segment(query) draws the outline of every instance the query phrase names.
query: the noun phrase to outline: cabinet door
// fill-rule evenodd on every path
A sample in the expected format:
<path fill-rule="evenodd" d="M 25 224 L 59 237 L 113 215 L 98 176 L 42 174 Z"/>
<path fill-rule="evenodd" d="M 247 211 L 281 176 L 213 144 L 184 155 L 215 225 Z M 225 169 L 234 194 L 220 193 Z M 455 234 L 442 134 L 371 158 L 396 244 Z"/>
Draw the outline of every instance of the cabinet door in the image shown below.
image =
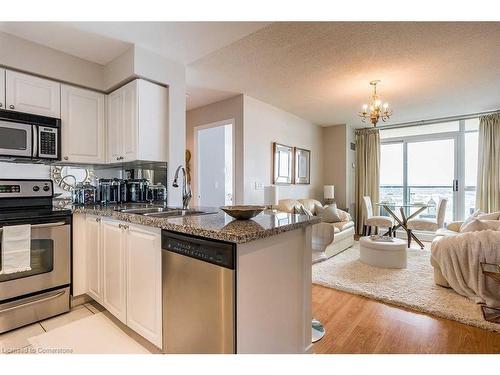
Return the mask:
<path fill-rule="evenodd" d="M 119 161 L 122 154 L 123 145 L 122 138 L 122 129 L 124 106 L 123 98 L 124 98 L 122 91 L 117 90 L 108 95 L 107 106 L 108 123 L 107 124 L 107 161 L 111 163 Z"/>
<path fill-rule="evenodd" d="M 1 69 L 0 67 L 0 109 L 5 109 L 5 69 Z"/>
<path fill-rule="evenodd" d="M 138 142 L 136 159 L 143 160 L 164 162 L 168 161 L 168 91 L 165 87 L 143 80 L 137 80 L 138 96 Z"/>
<path fill-rule="evenodd" d="M 102 278 L 102 252 L 100 218 L 93 216 L 86 216 L 85 222 L 86 238 L 87 273 L 88 295 L 98 302 L 102 304 L 102 295 L 103 291 Z"/>
<path fill-rule="evenodd" d="M 61 111 L 62 129 L 62 153 L 63 161 L 82 163 L 105 163 L 105 100 L 103 94 L 92 91 L 66 85 L 62 85 L 61 91 L 62 97 Z"/>
<path fill-rule="evenodd" d="M 60 83 L 13 71 L 6 70 L 6 109 L 16 111 L 29 113 L 52 117 L 60 118 Z"/>
<path fill-rule="evenodd" d="M 142 336 L 157 346 L 162 348 L 162 291 L 161 246 L 161 233 L 160 229 L 146 228 L 135 225 L 130 225 L 127 234 L 127 325 Z"/>
<path fill-rule="evenodd" d="M 72 296 L 77 296 L 82 295 L 88 292 L 87 273 L 87 233 L 85 215 L 74 213 L 72 220 L 72 264 L 73 268 L 72 275 Z"/>
<path fill-rule="evenodd" d="M 123 161 L 132 161 L 137 159 L 136 153 L 137 153 L 138 132 L 137 111 L 137 80 L 134 80 L 120 89 L 122 91 L 123 99 L 123 111 L 122 134 L 123 149 L 122 151 Z"/>
<path fill-rule="evenodd" d="M 103 256 L 103 306 L 112 314 L 125 324 L 126 322 L 126 297 L 125 256 L 126 252 L 124 239 L 125 233 L 121 223 L 107 219 L 103 219 L 101 224 L 102 232 Z"/>

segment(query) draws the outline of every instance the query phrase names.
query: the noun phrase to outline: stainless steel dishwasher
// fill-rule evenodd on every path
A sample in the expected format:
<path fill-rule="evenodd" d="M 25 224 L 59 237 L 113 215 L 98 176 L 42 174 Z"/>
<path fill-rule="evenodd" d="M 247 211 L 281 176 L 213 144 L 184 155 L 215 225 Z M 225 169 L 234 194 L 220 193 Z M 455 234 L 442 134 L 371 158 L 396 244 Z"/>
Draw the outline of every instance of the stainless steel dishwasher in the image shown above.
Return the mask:
<path fill-rule="evenodd" d="M 236 245 L 219 241 L 202 239 L 163 230 L 162 234 L 163 314 L 163 351 L 167 353 L 236 353 L 235 306 L 235 251 Z"/>

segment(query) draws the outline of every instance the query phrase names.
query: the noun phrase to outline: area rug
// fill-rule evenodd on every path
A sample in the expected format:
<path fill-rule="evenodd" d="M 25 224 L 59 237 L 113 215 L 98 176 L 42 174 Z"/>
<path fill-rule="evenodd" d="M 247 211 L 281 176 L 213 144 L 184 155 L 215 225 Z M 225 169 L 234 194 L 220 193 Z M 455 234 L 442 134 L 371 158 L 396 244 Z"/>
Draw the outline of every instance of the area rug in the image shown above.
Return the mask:
<path fill-rule="evenodd" d="M 434 282 L 429 250 L 408 249 L 408 267 L 404 269 L 388 269 L 372 267 L 359 261 L 359 241 L 354 246 L 339 254 L 327 260 L 313 265 L 312 272 L 313 283 L 339 290 L 360 295 L 387 303 L 457 321 L 469 325 L 493 331 L 500 332 L 500 324 L 491 323 L 484 320 L 480 306 L 466 298 L 459 295 L 452 290 L 438 286 Z"/>
<path fill-rule="evenodd" d="M 28 339 L 33 348 L 32 352 L 35 354 L 149 354 L 147 350 L 126 334 L 101 312 L 97 314 L 75 321 L 42 334 Z"/>

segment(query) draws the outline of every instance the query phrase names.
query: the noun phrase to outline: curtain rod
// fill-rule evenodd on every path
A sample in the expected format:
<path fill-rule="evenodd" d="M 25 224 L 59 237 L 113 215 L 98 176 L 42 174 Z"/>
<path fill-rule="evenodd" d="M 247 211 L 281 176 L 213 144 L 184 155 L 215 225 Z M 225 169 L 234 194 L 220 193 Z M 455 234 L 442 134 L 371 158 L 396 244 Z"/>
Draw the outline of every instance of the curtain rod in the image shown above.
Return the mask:
<path fill-rule="evenodd" d="M 464 115 L 456 116 L 445 117 L 434 119 L 415 121 L 411 122 L 401 123 L 390 125 L 389 124 L 377 127 L 380 130 L 397 128 L 413 126 L 422 125 L 427 125 L 439 123 L 455 121 L 468 119 L 477 117 L 496 113 L 500 113 L 500 109 L 495 110 Z"/>

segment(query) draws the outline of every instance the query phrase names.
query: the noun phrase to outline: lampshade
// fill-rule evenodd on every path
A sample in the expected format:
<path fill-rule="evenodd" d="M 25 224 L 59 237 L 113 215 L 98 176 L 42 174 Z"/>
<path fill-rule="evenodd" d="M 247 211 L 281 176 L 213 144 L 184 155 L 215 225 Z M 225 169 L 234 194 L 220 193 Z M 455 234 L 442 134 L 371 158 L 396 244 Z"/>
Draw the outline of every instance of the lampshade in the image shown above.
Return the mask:
<path fill-rule="evenodd" d="M 334 199 L 335 197 L 335 186 L 333 185 L 325 185 L 324 188 L 324 198 L 327 199 Z"/>
<path fill-rule="evenodd" d="M 278 192 L 278 187 L 279 186 L 275 185 L 264 186 L 264 205 L 270 206 L 277 205 L 278 205 L 278 199 L 279 201 Z"/>

